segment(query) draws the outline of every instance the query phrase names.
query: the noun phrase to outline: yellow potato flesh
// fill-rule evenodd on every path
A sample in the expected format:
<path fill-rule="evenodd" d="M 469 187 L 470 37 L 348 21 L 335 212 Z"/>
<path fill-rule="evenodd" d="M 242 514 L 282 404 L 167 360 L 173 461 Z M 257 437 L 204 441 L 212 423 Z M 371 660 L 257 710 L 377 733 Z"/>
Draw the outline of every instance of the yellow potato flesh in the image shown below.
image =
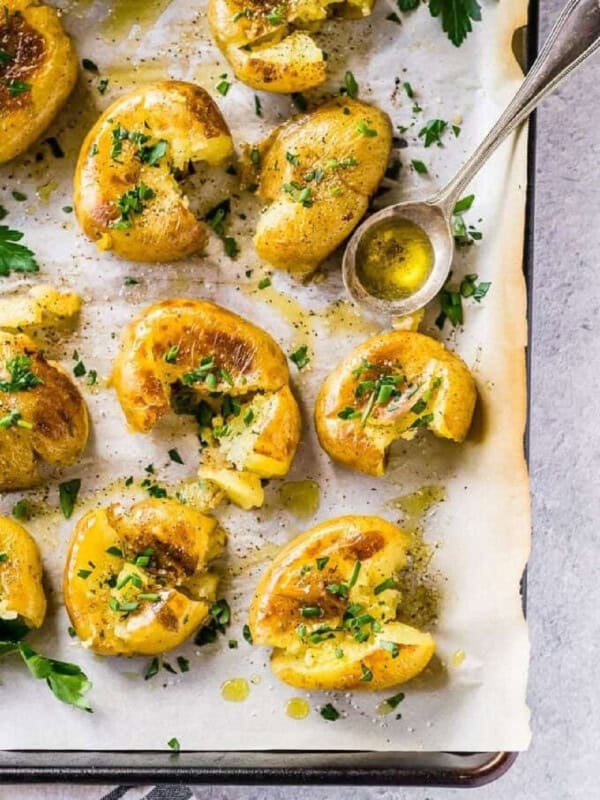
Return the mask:
<path fill-rule="evenodd" d="M 259 219 L 254 240 L 259 256 L 275 266 L 302 277 L 313 272 L 355 228 L 367 209 L 370 196 L 375 192 L 385 172 L 391 149 L 391 124 L 386 114 L 373 106 L 350 98 L 338 98 L 324 103 L 313 111 L 293 118 L 274 131 L 260 148 L 260 175 L 258 193 L 268 204 Z"/>
<path fill-rule="evenodd" d="M 315 410 L 315 423 L 320 443 L 332 458 L 351 468 L 378 476 L 384 474 L 387 451 L 392 442 L 399 438 L 412 439 L 420 429 L 428 429 L 437 436 L 460 442 L 464 440 L 469 430 L 476 400 L 475 381 L 461 358 L 432 338 L 413 331 L 396 330 L 372 338 L 348 354 L 326 379 L 318 395 Z M 403 376 L 398 385 L 398 396 L 381 403 L 376 399 L 372 403 L 372 389 L 357 397 L 361 382 L 374 381 L 384 376 Z M 344 416 L 349 411 L 357 416 Z"/>
<path fill-rule="evenodd" d="M 206 489 L 190 500 L 205 508 L 214 508 L 225 495 L 243 509 L 261 505 L 265 497 L 259 479 L 286 475 L 290 468 L 300 436 L 300 413 L 288 384 L 289 374 L 285 356 L 274 340 L 264 331 L 225 309 L 205 301 L 174 299 L 151 306 L 129 325 L 124 334 L 113 372 L 113 383 L 130 426 L 135 430 L 150 431 L 158 418 L 169 412 L 175 392 L 183 386 L 196 402 L 205 401 L 214 411 L 212 422 L 201 431 L 208 443 L 203 451 L 201 468 L 198 474 Z M 203 372 L 193 382 L 189 377 L 205 358 L 213 359 L 208 371 L 214 380 L 208 385 Z M 237 402 L 237 414 L 222 418 L 220 404 L 233 398 Z M 177 348 L 176 356 L 169 360 L 164 358 L 173 348 Z"/>
<path fill-rule="evenodd" d="M 227 125 L 216 105 L 202 88 L 186 82 L 166 81 L 145 86 L 120 98 L 104 112 L 84 141 L 77 164 L 74 189 L 74 204 L 78 219 L 85 233 L 104 250 L 110 249 L 122 257 L 136 261 L 164 261 L 180 259 L 202 250 L 208 240 L 207 227 L 196 219 L 174 175 L 176 171 L 185 172 L 190 162 L 203 162 L 218 166 L 233 155 L 233 145 Z M 127 193 L 139 191 L 139 187 L 145 187 L 145 198 L 138 212 L 130 212 L 125 223 L 119 205 Z M 151 147 L 165 142 L 165 153 L 150 163 L 140 157 L 140 147 Z M 134 139 L 141 135 L 148 137 L 142 145 Z M 115 149 L 115 135 L 120 138 Z"/>
<path fill-rule="evenodd" d="M 165 652 L 184 642 L 207 618 L 211 602 L 215 601 L 216 581 L 208 570 L 208 560 L 221 552 L 224 538 L 215 520 L 174 501 L 145 500 L 135 505 L 127 512 L 112 507 L 89 512 L 77 524 L 71 542 L 64 575 L 65 604 L 76 632 L 84 645 L 103 655 L 149 655 Z"/>
<path fill-rule="evenodd" d="M 250 609 L 249 624 L 255 643 L 273 646 L 272 669 L 281 680 L 299 688 L 312 689 L 386 688 L 411 679 L 426 666 L 436 648 L 432 636 L 395 621 L 400 599 L 394 577 L 405 565 L 408 538 L 398 527 L 378 517 L 347 516 L 333 519 L 319 525 L 291 541 L 276 557 L 261 579 Z"/>
<path fill-rule="evenodd" d="M 354 18 L 369 15 L 374 0 L 350 0 L 346 3 L 336 3 L 331 0 L 297 0 L 284 4 L 271 0 L 208 0 L 208 19 L 213 37 L 231 65 L 237 78 L 255 89 L 279 93 L 301 92 L 318 86 L 326 80 L 326 61 L 323 53 L 309 34 L 318 30 L 334 9 L 339 15 Z"/>
<path fill-rule="evenodd" d="M 0 619 L 10 620 L 21 619 L 29 628 L 39 628 L 43 623 L 46 611 L 46 599 L 42 584 L 42 566 L 39 550 L 36 543 L 23 526 L 6 517 L 0 517 Z"/>

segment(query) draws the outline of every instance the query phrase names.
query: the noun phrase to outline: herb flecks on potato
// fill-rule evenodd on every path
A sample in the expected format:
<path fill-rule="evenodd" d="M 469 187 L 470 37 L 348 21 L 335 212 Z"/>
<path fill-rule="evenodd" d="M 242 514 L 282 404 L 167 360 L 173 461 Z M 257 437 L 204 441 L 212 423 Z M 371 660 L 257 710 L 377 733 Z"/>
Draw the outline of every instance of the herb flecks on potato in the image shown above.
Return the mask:
<path fill-rule="evenodd" d="M 172 299 L 160 302 L 146 309 L 125 329 L 114 367 L 112 381 L 130 428 L 139 432 L 147 432 L 173 408 L 181 413 L 193 414 L 198 421 L 203 448 L 199 477 L 206 486 L 206 507 L 214 507 L 224 495 L 243 508 L 260 507 L 264 498 L 261 480 L 288 474 L 300 436 L 300 414 L 289 386 L 289 373 L 285 354 L 268 333 L 230 311 L 204 300 Z"/>
<path fill-rule="evenodd" d="M 332 458 L 348 467 L 376 476 L 383 476 L 388 448 L 397 439 L 413 439 L 419 430 L 428 429 L 437 436 L 460 442 L 464 440 L 469 430 L 476 400 L 475 381 L 460 357 L 432 338 L 413 331 L 397 330 L 373 337 L 349 353 L 330 374 L 320 389 L 315 408 L 315 424 L 321 445 Z"/>
<path fill-rule="evenodd" d="M 322 84 L 326 78 L 326 61 L 323 53 L 309 34 L 318 30 L 326 19 L 334 14 L 351 18 L 361 18 L 370 14 L 375 0 L 350 0 L 341 3 L 328 0 L 266 0 L 209 0 L 208 17 L 211 30 L 217 44 L 231 65 L 237 78 L 255 89 L 279 93 L 301 92 Z"/>
<path fill-rule="evenodd" d="M 270 665 L 278 679 L 298 688 L 319 690 L 340 689 L 384 689 L 407 681 L 423 670 L 434 653 L 435 644 L 431 635 L 396 621 L 398 607 L 402 599 L 397 581 L 398 572 L 405 566 L 408 537 L 396 526 L 377 516 L 346 516 L 328 520 L 292 540 L 276 557 L 261 579 L 250 608 L 249 625 L 254 643 L 274 647 Z"/>
<path fill-rule="evenodd" d="M 258 195 L 268 203 L 258 220 L 254 242 L 259 255 L 271 264 L 299 276 L 309 275 L 349 236 L 367 210 L 370 198 L 383 178 L 391 151 L 392 131 L 388 116 L 378 108 L 350 98 L 338 98 L 324 103 L 313 111 L 294 117 L 276 129 L 256 151 L 255 159 L 259 169 Z"/>
<path fill-rule="evenodd" d="M 78 65 L 77 56 L 71 41 L 64 31 L 57 10 L 34 0 L 4 0 L 0 11 L 0 164 L 9 161 L 27 150 L 46 130 L 72 91 L 77 77 Z"/>
<path fill-rule="evenodd" d="M 209 618 L 210 607 L 216 598 L 218 576 L 209 570 L 209 562 L 221 554 L 225 543 L 225 534 L 214 519 L 176 501 L 149 499 L 135 504 L 127 511 L 116 505 L 91 511 L 79 520 L 73 533 L 65 567 L 63 591 L 66 607 L 77 635 L 85 646 L 102 655 L 152 655 L 165 652 L 180 645 Z"/>
<path fill-rule="evenodd" d="M 81 455 L 87 443 L 89 428 L 87 408 L 76 386 L 61 367 L 47 359 L 28 336 L 0 331 L 0 490 L 4 491 L 32 487 L 40 482 L 40 462 L 58 466 L 67 466 L 74 463 Z"/>
<path fill-rule="evenodd" d="M 194 215 L 177 177 L 186 174 L 190 163 L 204 162 L 210 165 L 221 165 L 233 155 L 233 145 L 228 127 L 218 108 L 205 90 L 191 83 L 166 81 L 147 85 L 121 97 L 106 110 L 88 134 L 83 144 L 76 169 L 74 192 L 74 204 L 78 219 L 85 234 L 103 250 L 109 250 L 128 260 L 156 262 L 178 260 L 200 252 L 208 242 L 208 229 Z"/>

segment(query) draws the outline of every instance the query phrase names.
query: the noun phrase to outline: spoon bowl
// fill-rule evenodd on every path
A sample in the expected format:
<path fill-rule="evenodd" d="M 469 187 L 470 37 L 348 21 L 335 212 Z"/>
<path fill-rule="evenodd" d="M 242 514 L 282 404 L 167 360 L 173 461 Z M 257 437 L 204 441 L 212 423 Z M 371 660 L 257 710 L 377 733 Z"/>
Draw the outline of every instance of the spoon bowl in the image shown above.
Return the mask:
<path fill-rule="evenodd" d="M 409 314 L 425 306 L 440 290 L 448 277 L 454 252 L 454 240 L 452 230 L 452 214 L 457 201 L 465 188 L 502 141 L 529 116 L 542 99 L 578 66 L 600 47 L 600 0 L 569 0 L 560 14 L 537 58 L 517 92 L 503 113 L 477 149 L 448 184 L 439 192 L 425 201 L 405 202 L 388 207 L 372 215 L 360 225 L 349 240 L 344 254 L 342 267 L 345 286 L 352 299 L 369 314 L 393 316 Z M 416 223 L 428 237 L 433 250 L 433 266 L 424 283 L 409 296 L 390 300 L 368 291 L 357 274 L 357 257 L 359 246 L 367 233 L 374 227 L 397 219 Z"/>
<path fill-rule="evenodd" d="M 342 273 L 345 286 L 352 299 L 368 313 L 372 315 L 380 315 L 400 316 L 410 314 L 426 305 L 442 288 L 448 276 L 454 254 L 454 239 L 450 221 L 443 206 L 436 203 L 433 198 L 427 201 L 402 203 L 387 207 L 373 214 L 358 227 L 347 244 L 342 261 Z M 406 220 L 415 224 L 424 231 L 431 244 L 433 252 L 433 262 L 431 270 L 423 285 L 408 296 L 391 300 L 379 297 L 370 292 L 361 281 L 357 269 L 357 260 L 358 248 L 366 233 L 395 220 Z"/>

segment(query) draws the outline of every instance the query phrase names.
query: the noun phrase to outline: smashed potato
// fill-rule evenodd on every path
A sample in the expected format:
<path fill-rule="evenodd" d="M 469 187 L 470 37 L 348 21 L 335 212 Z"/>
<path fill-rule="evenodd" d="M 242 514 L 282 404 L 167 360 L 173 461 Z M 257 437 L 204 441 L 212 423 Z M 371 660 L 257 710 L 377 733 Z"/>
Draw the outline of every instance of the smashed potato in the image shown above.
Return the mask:
<path fill-rule="evenodd" d="M 16 522 L 6 517 L 0 516 L 0 621 L 20 621 L 30 628 L 39 628 L 43 623 L 46 611 L 46 599 L 42 584 L 42 566 L 39 550 L 36 543 L 26 529 Z"/>
<path fill-rule="evenodd" d="M 63 29 L 58 11 L 36 0 L 4 0 L 0 17 L 0 53 L 4 54 L 0 61 L 0 164 L 9 161 L 27 150 L 47 129 L 75 86 L 78 69 L 77 55 L 70 39 Z"/>
<path fill-rule="evenodd" d="M 227 125 L 218 108 L 204 89 L 193 84 L 177 81 L 166 81 L 146 85 L 121 97 L 104 112 L 86 137 L 77 163 L 74 188 L 74 206 L 83 231 L 102 250 L 110 250 L 128 260 L 158 262 L 181 259 L 201 251 L 208 241 L 207 227 L 195 217 L 177 179 L 186 174 L 190 163 L 197 162 L 220 165 L 233 155 L 233 144 Z"/>
<path fill-rule="evenodd" d="M 81 308 L 81 297 L 75 293 L 67 292 L 61 292 L 49 285 L 38 285 L 31 288 L 26 296 L 2 297 L 0 301 L 0 328 L 17 331 L 32 328 L 58 328 L 71 326 L 76 320 Z"/>
<path fill-rule="evenodd" d="M 321 85 L 326 80 L 326 62 L 324 54 L 311 37 L 309 33 L 317 31 L 325 20 L 334 14 L 354 18 L 369 16 L 375 0 L 349 0 L 338 2 L 331 0 L 291 0 L 284 2 L 273 0 L 209 0 L 208 7 L 209 24 L 215 41 L 231 65 L 237 78 L 254 89 L 278 93 L 300 92 Z"/>
<path fill-rule="evenodd" d="M 89 512 L 79 520 L 73 533 L 65 567 L 63 591 L 66 607 L 77 635 L 85 646 L 102 655 L 151 655 L 163 653 L 180 645 L 208 618 L 211 604 L 215 601 L 218 576 L 209 571 L 208 563 L 222 553 L 226 536 L 214 519 L 172 500 L 148 499 L 135 504 L 127 511 L 116 505 Z"/>
<path fill-rule="evenodd" d="M 258 149 L 259 172 L 258 193 L 268 204 L 259 217 L 254 241 L 258 254 L 270 264 L 300 276 L 311 274 L 350 234 L 367 210 L 370 197 L 376 190 L 385 172 L 391 150 L 392 132 L 388 115 L 373 106 L 347 98 L 339 98 L 326 102 L 311 112 L 294 117 L 276 129 Z"/>
<path fill-rule="evenodd" d="M 414 331 L 397 330 L 375 336 L 349 353 L 327 378 L 320 390 L 315 407 L 315 423 L 321 445 L 333 459 L 351 468 L 376 476 L 384 475 L 387 450 L 395 439 L 412 439 L 420 429 L 428 429 L 437 436 L 460 442 L 464 440 L 469 430 L 476 400 L 475 382 L 463 360 L 438 341 Z"/>
<path fill-rule="evenodd" d="M 114 367 L 112 381 L 129 425 L 133 431 L 147 432 L 174 407 L 177 412 L 195 414 L 204 446 L 202 463 L 198 474 L 204 488 L 205 508 L 212 508 L 225 496 L 243 508 L 259 507 L 265 499 L 261 479 L 284 476 L 290 468 L 300 436 L 300 417 L 298 407 L 289 387 L 289 374 L 285 354 L 268 333 L 233 313 L 205 300 L 172 299 L 160 302 L 146 309 L 125 329 Z M 202 504 L 196 492 L 195 502 Z"/>
<path fill-rule="evenodd" d="M 31 339 L 23 334 L 14 334 L 0 331 L 0 491 L 28 488 L 39 483 L 41 478 L 39 468 L 40 462 L 58 466 L 66 466 L 75 462 L 85 449 L 89 432 L 87 408 L 77 388 L 60 366 L 47 360 Z"/>
<path fill-rule="evenodd" d="M 262 577 L 250 608 L 249 625 L 254 643 L 274 647 L 270 665 L 279 679 L 297 688 L 318 690 L 347 689 L 385 689 L 407 681 L 424 669 L 434 653 L 435 644 L 431 635 L 396 621 L 397 611 L 401 598 L 395 575 L 405 566 L 408 537 L 396 526 L 376 516 L 345 516 L 326 521 L 292 540 L 275 558 Z"/>

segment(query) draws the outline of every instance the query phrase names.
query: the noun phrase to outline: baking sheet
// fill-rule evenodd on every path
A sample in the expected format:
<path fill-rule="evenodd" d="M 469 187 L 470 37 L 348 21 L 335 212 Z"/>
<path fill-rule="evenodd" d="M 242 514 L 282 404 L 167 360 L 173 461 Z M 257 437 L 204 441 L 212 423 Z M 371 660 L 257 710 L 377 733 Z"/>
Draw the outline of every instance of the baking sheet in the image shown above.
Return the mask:
<path fill-rule="evenodd" d="M 116 479 L 134 475 L 138 488 L 146 465 L 154 463 L 157 482 L 171 489 L 193 473 L 198 459 L 191 422 L 171 416 L 149 436 L 128 434 L 115 395 L 103 384 L 95 390 L 80 382 L 93 418 L 93 437 L 83 460 L 39 491 L 4 496 L 1 508 L 7 512 L 21 495 L 35 499 L 45 511 L 28 523 L 42 548 L 52 609 L 44 630 L 30 637 L 31 644 L 42 652 L 79 663 L 93 681 L 91 716 L 58 703 L 13 660 L 2 661 L 0 747 L 14 749 L 163 749 L 174 735 L 185 749 L 237 749 L 519 750 L 529 743 L 529 715 L 525 703 L 528 643 L 518 588 L 529 549 L 529 500 L 522 441 L 525 418 L 525 288 L 521 269 L 526 167 L 526 132 L 507 142 L 472 186 L 477 198 L 468 218 L 484 232 L 482 243 L 458 254 L 454 276 L 475 272 L 493 285 L 482 304 L 465 303 L 465 329 L 444 333 L 475 372 L 481 400 L 470 439 L 461 447 L 426 436 L 394 447 L 386 479 L 375 480 L 335 467 L 318 447 L 311 420 L 314 396 L 332 363 L 378 328 L 364 323 L 344 303 L 337 257 L 327 266 L 324 281 L 302 286 L 275 272 L 269 290 L 256 289 L 266 269 L 256 259 L 250 239 L 259 204 L 254 198 L 234 199 L 231 229 L 242 249 L 235 262 L 223 255 L 221 242 L 213 237 L 206 256 L 175 265 L 133 265 L 96 251 L 61 207 L 71 204 L 71 174 L 82 137 L 101 109 L 119 94 L 143 81 L 167 77 L 195 80 L 215 95 L 237 143 L 256 140 L 293 110 L 288 98 L 262 96 L 263 119 L 254 114 L 254 93 L 235 80 L 225 99 L 214 90 L 221 73 L 232 73 L 208 37 L 203 4 L 147 2 L 143 23 L 132 27 L 122 13 L 125 3 L 64 3 L 67 27 L 77 40 L 80 56 L 93 59 L 111 83 L 104 97 L 97 90 L 98 78 L 84 73 L 67 109 L 49 134 L 58 137 L 66 157 L 56 161 L 45 144 L 0 171 L 0 202 L 11 212 L 6 222 L 26 232 L 26 242 L 36 253 L 43 271 L 32 280 L 78 290 L 86 299 L 78 332 L 51 341 L 48 351 L 72 370 L 72 350 L 104 379 L 109 375 L 120 331 L 138 309 L 165 296 L 207 297 L 259 322 L 289 351 L 306 343 L 312 352 L 311 368 L 299 374 L 292 365 L 294 387 L 304 413 L 303 439 L 288 480 L 315 479 L 321 486 L 320 508 L 306 521 L 280 507 L 278 481 L 269 484 L 265 508 L 250 513 L 227 507 L 217 512 L 229 534 L 229 565 L 223 588 L 234 612 L 232 628 L 215 646 L 186 646 L 177 651 L 190 659 L 191 671 L 176 677 L 164 671 L 150 681 L 142 680 L 147 659 L 102 659 L 85 651 L 69 637 L 59 588 L 67 541 L 76 518 L 95 505 L 145 496 L 135 485 L 126 490 Z M 275 682 L 268 669 L 268 649 L 248 646 L 240 636 L 253 586 L 276 547 L 313 524 L 342 513 L 376 513 L 397 521 L 403 516 L 389 501 L 429 484 L 444 486 L 446 497 L 424 519 L 425 538 L 432 548 L 431 570 L 443 595 L 436 635 L 442 668 L 406 687 L 401 719 L 375 711 L 385 693 L 303 693 Z M 521 76 L 510 49 L 512 31 L 524 22 L 526 7 L 521 0 L 483 9 L 484 20 L 460 49 L 453 48 L 424 8 L 405 18 L 402 28 L 384 19 L 390 10 L 382 1 L 368 21 L 329 23 L 321 37 L 329 56 L 330 80 L 314 97 L 341 86 L 345 69 L 354 71 L 363 97 L 387 109 L 396 125 L 409 125 L 400 186 L 384 199 L 429 193 L 450 177 L 516 89 Z M 415 135 L 427 119 L 461 120 L 461 136 L 445 135 L 443 148 L 424 148 Z M 66 522 L 56 510 L 58 481 L 80 476 L 83 490 L 73 519 Z M 249 679 L 252 692 L 244 703 L 227 703 L 221 698 L 220 685 L 233 676 Z M 196 192 L 200 210 L 221 198 L 224 184 L 213 174 Z M 313 710 L 299 722 L 284 714 L 288 698 L 306 695 Z M 424 112 L 412 114 L 412 102 L 396 87 L 394 77 L 410 81 Z M 344 714 L 335 724 L 324 721 L 316 709 L 330 701 Z M 23 291 L 29 279 L 3 279 L 2 292 Z M 428 162 L 429 177 L 418 176 L 408 167 L 412 158 Z M 170 464 L 166 451 L 177 445 L 185 465 Z M 423 330 L 438 335 L 432 307 Z M 29 198 L 17 204 L 10 196 L 16 187 Z M 126 287 L 124 277 L 132 276 L 140 283 Z M 227 648 L 229 638 L 239 640 L 238 649 Z M 106 12 L 117 8 L 116 22 Z"/>

